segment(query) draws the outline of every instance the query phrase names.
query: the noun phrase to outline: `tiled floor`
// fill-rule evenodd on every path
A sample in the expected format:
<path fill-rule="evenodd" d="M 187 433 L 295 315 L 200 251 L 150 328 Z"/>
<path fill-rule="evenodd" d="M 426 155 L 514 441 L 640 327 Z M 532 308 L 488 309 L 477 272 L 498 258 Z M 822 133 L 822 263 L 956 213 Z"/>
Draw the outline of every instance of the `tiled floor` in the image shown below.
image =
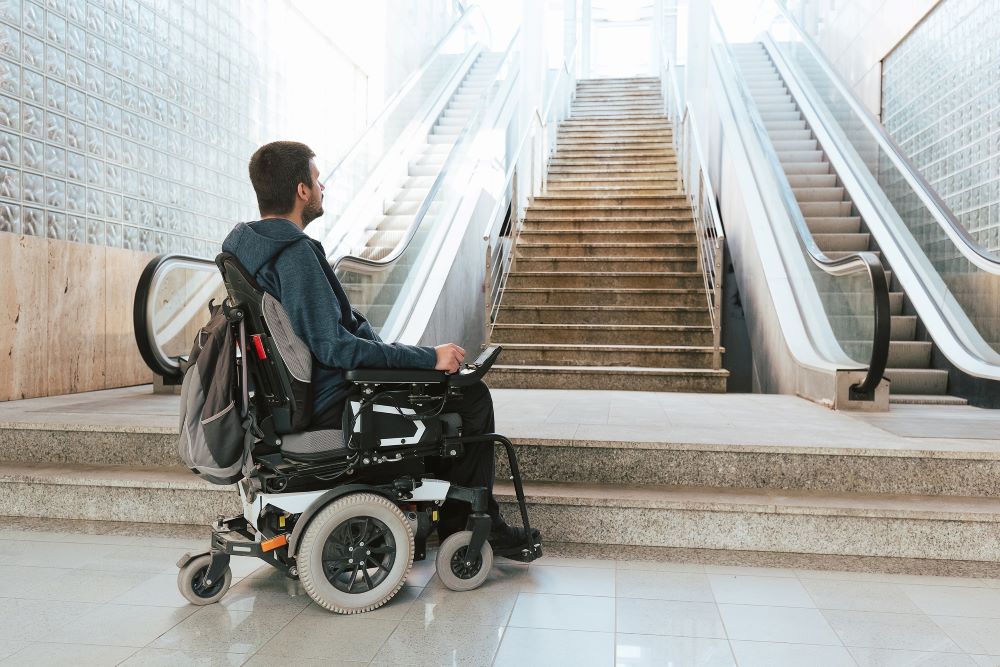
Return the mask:
<path fill-rule="evenodd" d="M 461 594 L 444 589 L 433 573 L 433 559 L 415 565 L 404 590 L 386 607 L 357 617 L 334 616 L 312 604 L 298 585 L 249 559 L 234 559 L 234 586 L 220 604 L 193 608 L 177 594 L 175 561 L 185 550 L 205 548 L 190 528 L 138 528 L 110 523 L 16 520 L 0 522 L 0 664 L 29 665 L 453 665 L 694 666 L 905 666 L 1000 665 L 1000 580 L 720 566 L 666 562 L 601 560 L 546 557 L 529 566 L 500 561 L 482 589 Z"/>

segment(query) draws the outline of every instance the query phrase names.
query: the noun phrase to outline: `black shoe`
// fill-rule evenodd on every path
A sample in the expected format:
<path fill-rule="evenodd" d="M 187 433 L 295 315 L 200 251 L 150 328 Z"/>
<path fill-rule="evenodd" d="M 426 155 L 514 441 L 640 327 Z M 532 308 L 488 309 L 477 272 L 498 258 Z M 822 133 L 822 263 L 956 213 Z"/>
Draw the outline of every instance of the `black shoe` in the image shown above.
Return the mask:
<path fill-rule="evenodd" d="M 493 526 L 488 541 L 494 550 L 504 550 L 525 547 L 538 541 L 540 534 L 537 529 L 532 529 L 530 538 L 523 527 L 514 527 L 505 523 Z"/>

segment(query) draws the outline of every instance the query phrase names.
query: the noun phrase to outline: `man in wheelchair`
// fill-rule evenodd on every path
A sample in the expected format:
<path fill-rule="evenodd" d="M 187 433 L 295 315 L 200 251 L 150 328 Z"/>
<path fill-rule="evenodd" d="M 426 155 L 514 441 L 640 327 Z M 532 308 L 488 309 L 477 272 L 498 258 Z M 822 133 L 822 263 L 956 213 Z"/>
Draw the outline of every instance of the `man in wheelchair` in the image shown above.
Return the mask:
<path fill-rule="evenodd" d="M 401 578 L 392 558 L 406 534 L 393 535 L 394 516 L 405 517 L 414 525 L 409 534 L 417 543 L 409 560 L 424 558 L 424 537 L 435 522 L 441 544 L 437 569 L 446 585 L 460 591 L 480 585 L 494 553 L 528 562 L 542 554 L 538 531 L 507 525 L 492 492 L 495 473 L 493 444 L 503 443 L 510 459 L 523 523 L 528 524 L 520 478 L 510 441 L 494 433 L 493 399 L 481 379 L 500 350 L 492 347 L 477 362 L 462 369 L 466 351 L 453 343 L 428 347 L 383 342 L 360 312 L 354 311 L 320 244 L 302 231 L 322 213 L 323 189 L 311 150 L 302 143 L 282 141 L 261 146 L 251 158 L 249 169 L 262 220 L 238 224 L 225 240 L 218 261 L 230 295 L 227 316 L 251 335 L 239 345 L 254 371 L 245 385 L 255 384 L 254 405 L 263 430 L 254 448 L 253 463 L 267 462 L 268 445 L 275 474 L 261 482 L 240 482 L 246 517 L 216 522 L 211 554 L 181 558 L 179 584 L 183 594 L 198 605 L 216 601 L 225 593 L 229 554 L 256 555 L 302 579 L 309 595 L 331 610 L 352 613 L 376 607 L 395 595 L 385 587 Z M 334 496 L 344 496 L 345 487 L 371 506 L 359 521 L 325 516 L 343 503 L 302 509 L 295 504 L 315 500 L 317 490 L 330 489 L 334 478 L 340 485 Z M 317 541 L 311 529 L 282 534 L 286 519 L 292 524 L 335 520 Z M 258 542 L 243 547 L 222 536 L 233 531 Z M 425 472 L 448 483 L 439 497 L 434 495 L 434 480 L 419 481 Z M 249 514 L 276 523 L 261 542 L 260 525 Z M 488 539 L 490 550 L 481 561 L 471 555 Z M 290 399 L 293 411 L 270 399 L 272 394 Z M 270 493 L 282 493 L 273 505 L 265 505 Z M 442 552 L 452 557 L 443 574 Z M 306 581 L 305 570 L 324 573 Z M 383 494 L 365 494 L 374 484 Z M 295 470 L 294 482 L 281 471 Z"/>

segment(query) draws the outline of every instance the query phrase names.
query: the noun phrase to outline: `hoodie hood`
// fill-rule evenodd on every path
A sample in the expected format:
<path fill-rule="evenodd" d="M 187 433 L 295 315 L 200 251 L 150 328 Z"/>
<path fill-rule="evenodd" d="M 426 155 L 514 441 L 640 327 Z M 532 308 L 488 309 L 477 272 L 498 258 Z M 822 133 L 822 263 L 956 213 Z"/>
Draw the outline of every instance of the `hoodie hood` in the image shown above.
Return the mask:
<path fill-rule="evenodd" d="M 238 223 L 222 243 L 222 250 L 233 254 L 250 274 L 255 275 L 278 254 L 290 245 L 303 239 L 312 240 L 291 221 L 276 218 L 247 223 Z"/>

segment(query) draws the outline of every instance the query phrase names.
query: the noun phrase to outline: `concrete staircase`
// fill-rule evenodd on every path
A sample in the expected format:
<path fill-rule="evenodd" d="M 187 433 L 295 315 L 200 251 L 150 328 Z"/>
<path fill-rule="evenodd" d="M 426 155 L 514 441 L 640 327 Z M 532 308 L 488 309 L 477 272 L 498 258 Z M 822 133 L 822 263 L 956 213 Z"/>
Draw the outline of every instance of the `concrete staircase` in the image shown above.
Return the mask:
<path fill-rule="evenodd" d="M 657 78 L 580 80 L 570 117 L 560 125 L 555 152 L 549 163 L 546 192 L 531 201 L 515 251 L 516 255 L 490 339 L 505 346 L 504 356 L 489 376 L 493 387 L 605 389 L 723 392 L 728 372 L 720 368 L 700 269 L 691 210 L 681 189 L 669 124 L 664 116 Z"/>
<path fill-rule="evenodd" d="M 950 438 L 906 438 L 794 397 L 780 396 L 528 391 L 497 393 L 498 421 L 515 441 L 533 522 L 548 540 L 620 558 L 636 547 L 722 550 L 729 552 L 770 552 L 770 562 L 799 555 L 904 558 L 973 562 L 982 568 L 1000 566 L 1000 457 L 994 441 L 956 440 L 964 431 L 951 432 Z M 239 511 L 235 487 L 209 485 L 182 468 L 175 454 L 176 428 L 168 425 L 178 397 L 150 395 L 148 388 L 134 388 L 63 398 L 69 405 L 62 414 L 0 414 L 0 515 L 205 525 L 218 514 Z M 992 429 L 991 414 L 960 406 L 936 406 L 938 421 L 956 424 L 972 417 L 964 436 Z M 512 521 L 514 507 L 504 454 L 497 455 L 497 494 Z M 556 407 L 562 422 L 544 417 Z M 922 567 L 899 562 L 891 568 Z"/>
<path fill-rule="evenodd" d="M 761 43 L 736 46 L 736 56 L 805 219 L 818 246 L 831 259 L 861 250 L 879 251 L 809 126 L 789 92 Z M 918 319 L 900 286 L 892 281 L 891 267 L 885 266 L 890 283 L 891 326 L 892 338 L 886 375 L 891 382 L 890 403 L 966 403 L 965 399 L 948 395 L 948 372 L 931 366 L 933 342 L 921 338 Z M 862 359 L 865 343 L 845 345 L 845 352 L 857 359 Z"/>
<path fill-rule="evenodd" d="M 409 227 L 453 147 L 479 105 L 502 59 L 502 53 L 483 53 L 476 60 L 444 109 L 423 144 L 411 156 L 407 169 L 407 175 L 397 188 L 395 194 L 385 200 L 382 214 L 368 221 L 362 234 L 350 248 L 349 253 L 364 258 L 378 260 L 388 256 L 404 238 Z M 376 274 L 346 274 L 342 282 L 353 306 L 365 315 L 378 331 L 392 308 L 412 265 L 412 253 L 410 257 L 402 257 L 390 271 Z M 429 208 L 423 224 L 411 243 L 419 247 L 438 213 L 439 203 L 434 203 Z"/>

